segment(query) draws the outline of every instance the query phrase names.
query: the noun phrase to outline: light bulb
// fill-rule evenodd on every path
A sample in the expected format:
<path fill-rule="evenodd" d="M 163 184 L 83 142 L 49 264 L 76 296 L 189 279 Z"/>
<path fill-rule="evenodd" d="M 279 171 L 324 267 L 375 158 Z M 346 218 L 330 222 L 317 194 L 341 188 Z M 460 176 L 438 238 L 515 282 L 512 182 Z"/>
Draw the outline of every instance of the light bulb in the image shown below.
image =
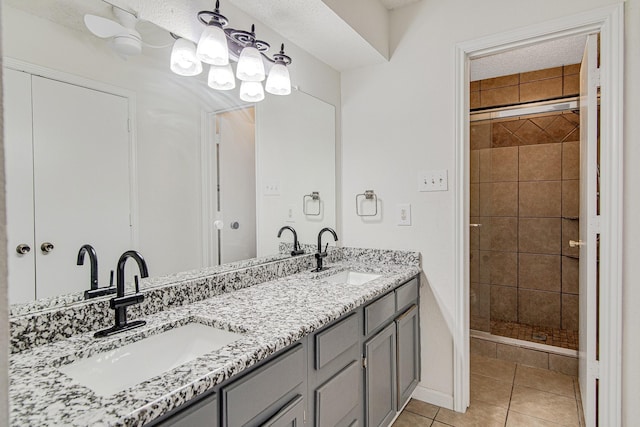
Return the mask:
<path fill-rule="evenodd" d="M 223 29 L 215 24 L 206 26 L 199 40 L 196 52 L 197 57 L 203 62 L 214 65 L 221 66 L 227 65 L 229 62 L 229 56 L 226 36 Z"/>
<path fill-rule="evenodd" d="M 281 63 L 276 63 L 271 69 L 266 82 L 265 89 L 268 92 L 275 95 L 289 95 L 291 92 L 291 85 L 289 72 L 286 66 Z"/>
<path fill-rule="evenodd" d="M 242 81 L 240 88 L 240 96 L 241 100 L 248 102 L 258 102 L 264 100 L 264 91 L 261 82 Z"/>
<path fill-rule="evenodd" d="M 208 76 L 208 86 L 214 89 L 219 90 L 230 90 L 235 88 L 235 78 L 230 63 L 225 66 L 219 66 L 211 65 Z"/>
<path fill-rule="evenodd" d="M 200 74 L 203 69 L 201 62 L 196 58 L 196 49 L 194 43 L 184 38 L 178 38 L 174 43 L 171 54 L 170 63 L 170 70 L 177 74 L 184 76 L 194 76 Z"/>
<path fill-rule="evenodd" d="M 239 59 L 236 73 L 236 77 L 242 81 L 255 82 L 259 82 L 265 80 L 265 71 L 264 66 L 260 52 L 254 46 L 247 46 L 242 51 Z"/>

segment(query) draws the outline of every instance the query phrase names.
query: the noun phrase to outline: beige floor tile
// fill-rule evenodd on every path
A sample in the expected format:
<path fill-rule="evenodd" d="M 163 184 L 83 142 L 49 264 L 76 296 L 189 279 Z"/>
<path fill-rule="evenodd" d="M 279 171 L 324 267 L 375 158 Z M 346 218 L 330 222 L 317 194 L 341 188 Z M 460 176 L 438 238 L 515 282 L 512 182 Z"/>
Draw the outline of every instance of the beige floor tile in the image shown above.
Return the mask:
<path fill-rule="evenodd" d="M 524 386 L 547 392 L 564 395 L 568 397 L 575 398 L 573 379 L 574 377 L 560 373 L 544 369 L 537 368 L 519 365 L 517 368 L 515 378 L 515 384 Z"/>
<path fill-rule="evenodd" d="M 542 391 L 519 385 L 515 385 L 513 390 L 511 402 L 509 409 L 516 412 L 564 425 L 569 426 L 578 426 L 578 412 L 576 399 Z"/>
<path fill-rule="evenodd" d="M 438 411 L 439 407 L 416 399 L 411 399 L 405 408 L 405 410 L 428 418 L 434 419 Z"/>
<path fill-rule="evenodd" d="M 467 410 L 464 414 L 456 412 L 443 408 L 440 409 L 435 420 L 456 427 L 504 427 L 507 413 L 507 409 L 482 402 L 474 402 Z"/>
<path fill-rule="evenodd" d="M 407 411 L 403 411 L 393 424 L 392 427 L 429 427 L 433 424 L 433 420 Z"/>
<path fill-rule="evenodd" d="M 471 355 L 471 373 L 481 375 L 508 382 L 513 382 L 513 380 L 515 373 L 516 364 L 512 362 L 484 357 L 477 355 Z"/>
<path fill-rule="evenodd" d="M 431 427 L 450 427 L 450 425 L 446 424 L 436 421 L 435 420 Z"/>
<path fill-rule="evenodd" d="M 477 374 L 471 374 L 470 380 L 471 406 L 476 402 L 482 402 L 501 407 L 508 408 L 512 389 L 512 383 L 508 381 L 503 381 Z"/>
<path fill-rule="evenodd" d="M 541 419 L 518 413 L 514 411 L 509 411 L 507 419 L 506 427 L 558 427 L 562 425 L 555 423 Z"/>

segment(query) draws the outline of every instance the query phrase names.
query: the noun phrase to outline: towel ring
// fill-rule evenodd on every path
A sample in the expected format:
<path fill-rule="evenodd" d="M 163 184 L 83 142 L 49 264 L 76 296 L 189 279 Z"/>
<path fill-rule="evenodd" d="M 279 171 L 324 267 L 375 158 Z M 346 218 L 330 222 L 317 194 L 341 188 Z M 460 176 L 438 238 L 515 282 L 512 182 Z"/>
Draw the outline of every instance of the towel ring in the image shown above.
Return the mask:
<path fill-rule="evenodd" d="M 319 192 L 315 191 L 314 190 L 311 194 L 305 195 L 303 197 L 303 211 L 304 215 L 311 216 L 319 216 L 321 212 L 320 201 L 320 197 Z M 307 202 L 308 200 L 317 201 L 317 205 L 318 209 L 317 208 L 317 213 L 311 213 L 307 211 Z"/>
<path fill-rule="evenodd" d="M 355 199 L 356 201 L 356 212 L 358 216 L 363 217 L 370 217 L 377 216 L 378 212 L 377 196 L 373 190 L 367 190 L 363 193 L 357 194 Z M 367 200 L 371 200 L 374 202 L 375 210 L 373 214 L 364 214 L 360 212 L 358 204 L 360 196 Z"/>

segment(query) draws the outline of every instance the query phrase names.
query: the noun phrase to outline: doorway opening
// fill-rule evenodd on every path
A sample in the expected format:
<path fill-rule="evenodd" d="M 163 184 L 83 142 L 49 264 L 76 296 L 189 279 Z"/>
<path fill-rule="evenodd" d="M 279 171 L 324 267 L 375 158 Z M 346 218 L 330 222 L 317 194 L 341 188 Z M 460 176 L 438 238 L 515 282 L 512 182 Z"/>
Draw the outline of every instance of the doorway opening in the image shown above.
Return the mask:
<path fill-rule="evenodd" d="M 568 245 L 569 240 L 579 241 L 579 182 L 580 119 L 578 105 L 580 63 L 478 80 L 471 82 L 470 147 L 470 316 L 471 336 L 486 339 L 499 336 L 572 350 L 563 354 L 574 358 L 572 370 L 566 361 L 562 366 L 562 373 L 577 375 L 579 285 L 578 280 L 579 249 Z"/>
<path fill-rule="evenodd" d="M 581 206 L 580 210 L 587 213 L 586 221 L 579 221 L 580 237 L 574 244 L 580 248 L 580 261 L 588 257 L 590 262 L 580 262 L 580 284 L 607 283 L 602 288 L 585 293 L 580 290 L 580 381 L 587 426 L 620 424 L 620 355 L 621 323 L 619 315 L 621 304 L 621 252 L 622 170 L 622 123 L 621 116 L 623 95 L 622 72 L 623 6 L 616 5 L 463 43 L 457 44 L 456 115 L 457 142 L 456 146 L 457 176 L 460 184 L 456 190 L 456 320 L 459 326 L 454 333 L 454 409 L 463 412 L 469 406 L 470 396 L 469 372 L 470 304 L 470 209 L 470 83 L 469 72 L 472 60 L 573 36 L 588 35 L 589 72 L 581 77 L 592 95 L 598 86 L 602 87 L 600 101 L 600 122 L 593 121 L 598 106 L 596 97 L 581 96 L 581 104 L 588 108 L 580 111 L 581 129 L 600 130 L 600 140 L 594 139 L 584 146 L 590 149 L 581 151 L 580 160 L 588 159 L 589 165 L 582 163 L 579 170 L 591 172 L 580 177 L 581 201 L 589 200 L 588 206 Z M 594 36 L 600 35 L 599 70 L 592 60 L 597 57 Z M 586 331 L 591 331 L 587 338 L 582 334 Z M 588 122 L 582 123 L 583 118 L 589 118 Z"/>

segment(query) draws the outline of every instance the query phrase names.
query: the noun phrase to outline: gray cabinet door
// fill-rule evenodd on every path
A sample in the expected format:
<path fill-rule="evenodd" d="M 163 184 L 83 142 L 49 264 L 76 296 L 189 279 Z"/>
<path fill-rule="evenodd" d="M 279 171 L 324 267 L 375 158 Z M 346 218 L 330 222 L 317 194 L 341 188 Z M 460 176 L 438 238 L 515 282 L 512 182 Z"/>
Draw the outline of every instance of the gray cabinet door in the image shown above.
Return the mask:
<path fill-rule="evenodd" d="M 397 370 L 398 392 L 398 408 L 401 408 L 410 397 L 413 391 L 419 382 L 420 368 L 420 341 L 418 307 L 414 305 L 406 311 L 396 320 L 397 346 Z"/>
<path fill-rule="evenodd" d="M 361 374 L 361 370 L 359 361 L 354 361 L 340 372 L 320 387 L 315 392 L 315 401 L 316 409 L 314 427 L 322 427 L 347 426 L 351 424 L 357 416 L 357 411 L 361 397 L 359 390 Z"/>
<path fill-rule="evenodd" d="M 388 425 L 395 415 L 396 409 L 396 323 L 392 323 L 364 344 L 364 350 L 366 362 L 365 371 L 365 398 L 366 426 L 375 427 Z"/>
<path fill-rule="evenodd" d="M 304 423 L 304 398 L 300 395 L 298 395 L 288 403 L 285 407 L 262 425 L 262 427 L 302 427 Z"/>

